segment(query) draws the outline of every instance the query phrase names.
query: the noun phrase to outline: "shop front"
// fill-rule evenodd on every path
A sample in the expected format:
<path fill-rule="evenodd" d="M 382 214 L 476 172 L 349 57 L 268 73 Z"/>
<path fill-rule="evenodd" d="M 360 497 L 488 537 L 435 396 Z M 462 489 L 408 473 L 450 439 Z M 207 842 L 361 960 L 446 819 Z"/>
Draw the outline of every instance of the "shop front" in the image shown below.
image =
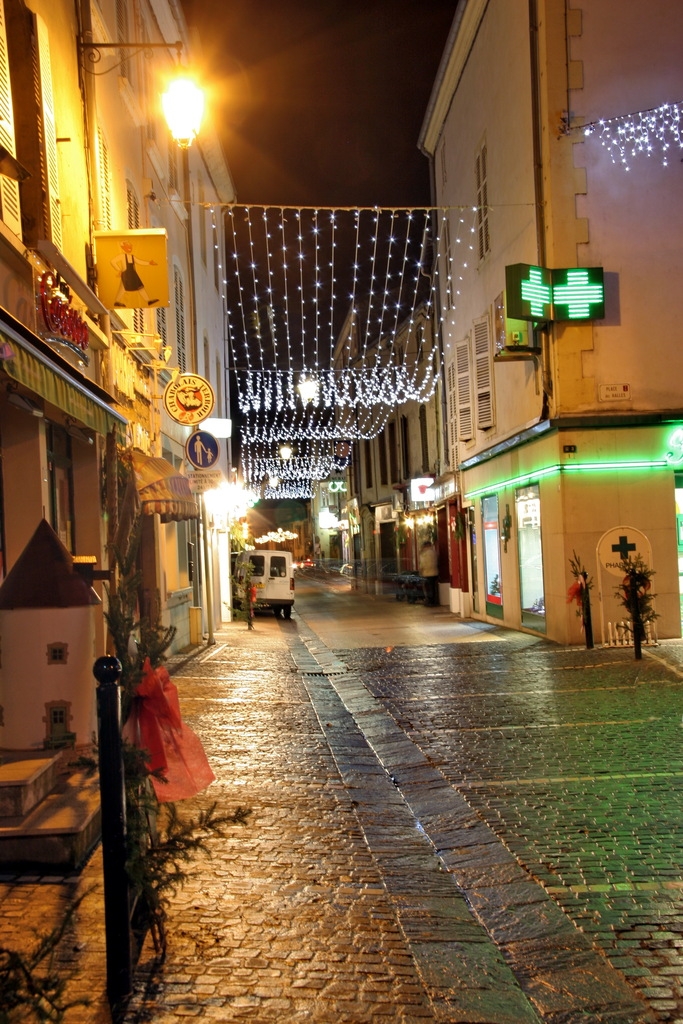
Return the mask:
<path fill-rule="evenodd" d="M 602 538 L 614 531 L 615 560 L 635 556 L 647 545 L 655 574 L 657 629 L 659 637 L 680 637 L 683 597 L 683 429 L 676 423 L 633 426 L 619 422 L 599 427 L 591 425 L 562 429 L 552 424 L 526 434 L 501 453 L 485 454 L 461 465 L 465 512 L 467 516 L 467 549 L 472 617 L 539 634 L 562 643 L 582 643 L 581 622 L 567 596 L 572 582 L 571 560 L 578 560 L 595 583 L 592 600 L 601 603 L 596 641 L 608 643 L 608 624 L 616 613 L 613 581 L 606 578 L 599 549 Z"/>

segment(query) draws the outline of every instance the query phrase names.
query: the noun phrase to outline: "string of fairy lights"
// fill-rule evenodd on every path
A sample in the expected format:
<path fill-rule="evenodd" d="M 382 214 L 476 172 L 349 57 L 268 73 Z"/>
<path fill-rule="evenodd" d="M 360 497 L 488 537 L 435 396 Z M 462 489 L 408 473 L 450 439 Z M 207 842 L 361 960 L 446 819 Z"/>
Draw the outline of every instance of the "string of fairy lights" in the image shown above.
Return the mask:
<path fill-rule="evenodd" d="M 663 165 L 667 166 L 672 150 L 680 152 L 683 148 L 682 123 L 682 102 L 663 104 L 657 107 L 592 122 L 579 127 L 585 136 L 596 136 L 609 153 L 613 163 L 622 165 L 625 170 L 629 170 L 632 159 L 640 155 L 660 157 Z"/>
<path fill-rule="evenodd" d="M 443 284 L 453 308 L 474 244 L 476 207 L 457 208 L 458 232 L 446 229 L 453 209 L 316 208 L 233 205 L 225 216 L 228 263 L 226 274 L 227 334 L 239 412 L 243 471 L 251 487 L 266 482 L 266 489 L 291 492 L 298 484 L 307 495 L 314 480 L 322 480 L 340 466 L 330 453 L 335 442 L 373 439 L 384 429 L 393 409 L 407 402 L 425 403 L 434 395 L 441 371 L 441 358 L 425 325 L 432 322 L 441 272 L 447 276 Z M 281 442 L 323 446 L 286 463 L 274 451 Z"/>

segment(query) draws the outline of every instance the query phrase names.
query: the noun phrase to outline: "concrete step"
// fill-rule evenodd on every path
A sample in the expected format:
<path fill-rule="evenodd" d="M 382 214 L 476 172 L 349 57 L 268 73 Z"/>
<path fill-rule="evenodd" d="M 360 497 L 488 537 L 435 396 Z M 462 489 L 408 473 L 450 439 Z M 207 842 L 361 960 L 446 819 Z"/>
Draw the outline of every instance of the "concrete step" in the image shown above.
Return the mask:
<path fill-rule="evenodd" d="M 23 817 L 29 813 L 33 807 L 40 803 L 57 784 L 57 766 L 60 760 L 59 755 L 15 760 L 0 764 L 0 821 L 6 818 Z"/>
<path fill-rule="evenodd" d="M 7 866 L 21 865 L 23 869 L 30 867 L 65 871 L 79 868 L 100 838 L 101 826 L 99 779 L 97 775 L 89 775 L 83 771 L 77 771 L 64 780 L 26 815 L 0 819 L 0 864 Z"/>

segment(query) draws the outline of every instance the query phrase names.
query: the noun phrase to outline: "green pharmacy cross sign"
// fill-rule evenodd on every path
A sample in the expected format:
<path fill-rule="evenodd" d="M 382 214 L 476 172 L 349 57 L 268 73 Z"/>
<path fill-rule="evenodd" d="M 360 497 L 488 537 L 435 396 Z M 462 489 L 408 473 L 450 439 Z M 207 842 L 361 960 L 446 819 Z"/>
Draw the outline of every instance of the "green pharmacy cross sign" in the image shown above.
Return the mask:
<path fill-rule="evenodd" d="M 605 316 L 604 273 L 602 268 L 575 268 L 551 269 L 524 264 L 506 266 L 506 313 L 509 318 L 538 321 L 564 321 L 594 319 L 601 319 Z"/>
<path fill-rule="evenodd" d="M 555 320 L 602 319 L 605 313 L 603 268 L 579 268 L 552 271 L 553 283 L 553 304 Z M 565 278 L 560 284 L 561 277 Z"/>

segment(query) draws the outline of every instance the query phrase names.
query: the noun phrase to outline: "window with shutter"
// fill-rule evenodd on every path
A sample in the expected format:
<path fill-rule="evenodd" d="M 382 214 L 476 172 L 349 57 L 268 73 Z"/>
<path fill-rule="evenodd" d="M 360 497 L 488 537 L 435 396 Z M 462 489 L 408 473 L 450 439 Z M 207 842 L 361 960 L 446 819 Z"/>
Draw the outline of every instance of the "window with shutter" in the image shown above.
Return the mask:
<path fill-rule="evenodd" d="M 184 299 L 184 287 L 182 277 L 179 270 L 176 266 L 174 269 L 174 304 L 177 354 L 178 365 L 182 374 L 187 371 L 186 336 L 185 314 Z"/>
<path fill-rule="evenodd" d="M 425 474 L 429 472 L 430 467 L 429 458 L 429 451 L 427 421 L 426 408 L 424 404 L 420 404 L 419 419 L 421 446 L 422 464 L 422 470 Z"/>
<path fill-rule="evenodd" d="M 485 143 L 479 151 L 475 160 L 475 173 L 477 196 L 477 219 L 478 251 L 479 259 L 482 260 L 490 251 L 488 192 L 487 169 L 487 148 Z"/>
<path fill-rule="evenodd" d="M 116 0 L 116 39 L 118 43 L 132 42 L 129 35 L 129 23 L 127 5 L 126 7 L 127 0 Z M 130 79 L 130 55 L 127 49 L 122 48 L 119 52 L 119 64 L 120 74 L 122 78 Z"/>
<path fill-rule="evenodd" d="M 0 144 L 5 147 L 12 156 L 16 156 L 13 109 L 10 79 L 5 17 L 3 4 L 0 0 Z M 1 216 L 3 221 L 14 234 L 21 237 L 21 220 L 18 182 L 4 176 L 0 176 L 0 188 Z"/>
<path fill-rule="evenodd" d="M 493 387 L 493 368 L 490 323 L 487 315 L 474 322 L 475 395 L 476 399 L 476 424 L 479 429 L 491 428 L 494 424 Z"/>
<path fill-rule="evenodd" d="M 134 187 L 128 179 L 126 182 L 127 206 L 127 225 L 130 230 L 135 230 L 140 228 L 140 204 Z M 145 327 L 144 309 L 138 308 L 133 310 L 133 329 L 140 333 L 144 333 Z"/>
<path fill-rule="evenodd" d="M 111 193 L 111 170 L 110 166 L 108 148 L 102 128 L 98 125 L 97 138 L 98 178 L 101 218 L 97 225 L 100 230 L 111 230 L 112 224 Z"/>
<path fill-rule="evenodd" d="M 165 307 L 155 309 L 156 332 L 161 337 L 162 346 L 166 346 L 168 342 L 167 312 Z"/>
<path fill-rule="evenodd" d="M 474 435 L 474 427 L 472 397 L 472 385 L 470 363 L 470 340 L 468 338 L 455 345 L 457 424 L 458 440 L 465 441 L 471 440 Z"/>
<path fill-rule="evenodd" d="M 445 457 L 454 469 L 457 464 L 457 382 L 456 364 L 454 360 L 447 365 L 445 372 L 446 379 L 447 413 L 448 418 L 445 436 L 446 448 Z"/>
<path fill-rule="evenodd" d="M 48 204 L 49 210 L 51 239 L 58 248 L 62 249 L 62 230 L 59 185 L 57 142 L 49 40 L 47 27 L 40 15 L 35 15 L 36 33 L 38 44 L 41 98 L 43 118 L 43 139 L 45 151 L 45 164 L 47 171 Z"/>

